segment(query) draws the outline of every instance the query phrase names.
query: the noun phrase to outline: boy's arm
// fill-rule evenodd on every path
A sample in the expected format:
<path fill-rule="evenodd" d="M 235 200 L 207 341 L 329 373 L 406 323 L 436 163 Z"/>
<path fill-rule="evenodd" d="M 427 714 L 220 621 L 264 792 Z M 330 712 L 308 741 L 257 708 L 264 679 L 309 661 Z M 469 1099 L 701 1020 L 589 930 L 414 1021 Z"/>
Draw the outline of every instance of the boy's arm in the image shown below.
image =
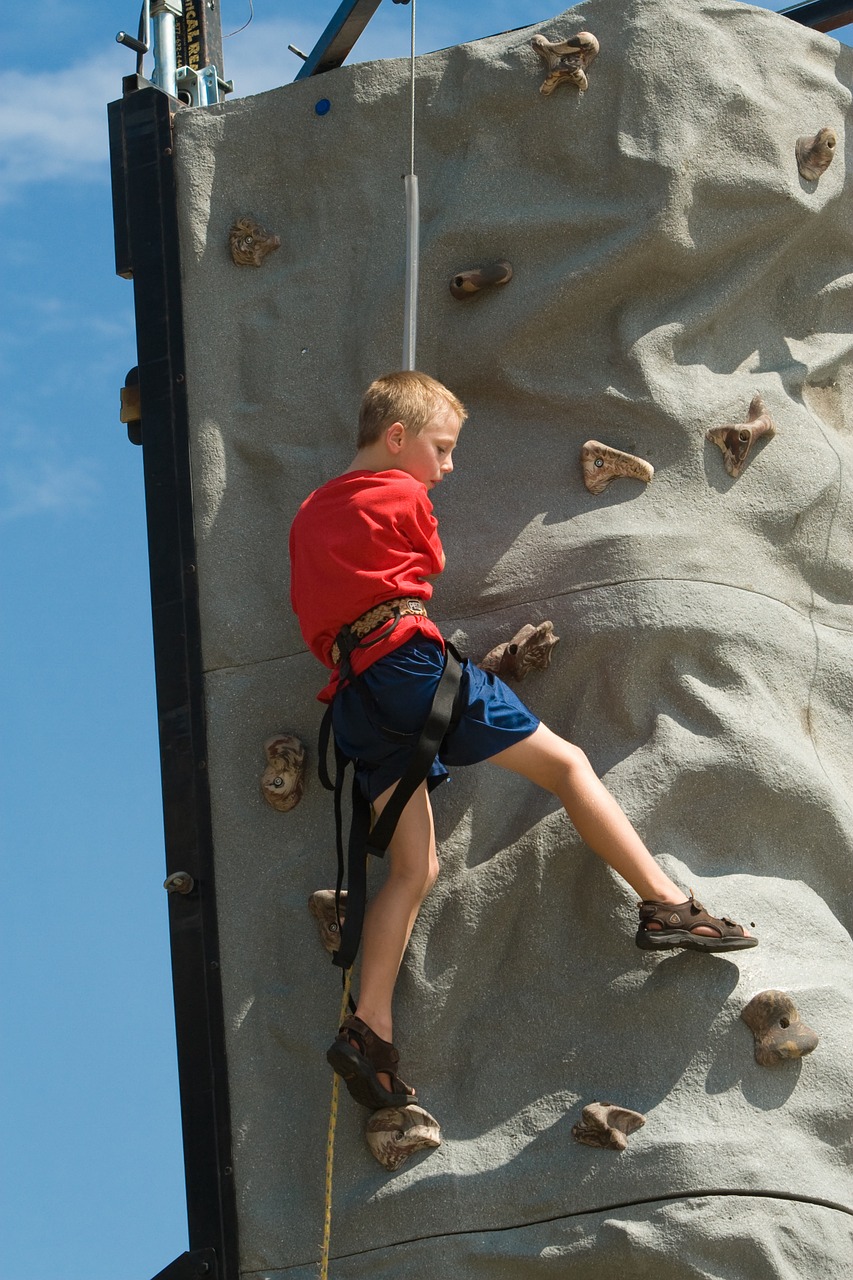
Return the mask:
<path fill-rule="evenodd" d="M 441 568 L 434 573 L 421 575 L 421 581 L 429 581 L 439 576 L 444 569 L 446 564 L 446 557 L 442 548 L 441 555 Z"/>
<path fill-rule="evenodd" d="M 428 563 L 436 567 L 430 572 L 418 575 L 421 581 L 428 581 L 437 576 L 444 570 L 446 559 L 438 533 L 438 523 L 433 513 L 432 505 L 427 496 L 426 488 L 418 482 L 407 488 L 405 514 L 401 523 L 406 536 L 413 549 L 424 556 Z"/>

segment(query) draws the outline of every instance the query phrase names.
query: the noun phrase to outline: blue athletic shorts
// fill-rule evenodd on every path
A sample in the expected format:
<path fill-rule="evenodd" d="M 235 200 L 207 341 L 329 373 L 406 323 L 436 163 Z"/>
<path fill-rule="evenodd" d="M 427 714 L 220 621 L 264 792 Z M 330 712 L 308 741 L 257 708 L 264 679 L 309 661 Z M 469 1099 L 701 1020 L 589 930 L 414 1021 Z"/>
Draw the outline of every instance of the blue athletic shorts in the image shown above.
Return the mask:
<path fill-rule="evenodd" d="M 444 666 L 444 655 L 436 641 L 417 636 L 368 667 L 360 677 L 361 692 L 354 681 L 337 692 L 333 704 L 333 727 L 340 750 L 356 762 L 356 775 L 367 798 L 372 801 L 401 778 L 425 722 Z M 445 739 L 426 780 L 430 791 L 449 776 L 446 765 L 469 765 L 489 758 L 532 734 L 540 722 L 502 680 L 465 660 L 461 680 L 462 712 L 457 724 Z"/>

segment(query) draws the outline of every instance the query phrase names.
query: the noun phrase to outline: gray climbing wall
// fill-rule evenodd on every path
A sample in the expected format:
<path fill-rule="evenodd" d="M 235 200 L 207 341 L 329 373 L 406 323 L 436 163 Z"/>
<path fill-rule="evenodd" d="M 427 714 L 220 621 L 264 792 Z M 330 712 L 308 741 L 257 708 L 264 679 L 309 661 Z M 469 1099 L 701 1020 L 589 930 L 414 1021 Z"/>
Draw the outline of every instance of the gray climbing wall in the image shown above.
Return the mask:
<path fill-rule="evenodd" d="M 434 496 L 449 563 L 433 599 L 443 629 L 476 658 L 529 620 L 552 619 L 561 638 L 550 673 L 530 675 L 520 691 L 549 725 L 581 744 L 670 874 L 713 907 L 755 924 L 761 948 L 730 958 L 638 952 L 634 895 L 583 846 L 552 798 L 488 765 L 458 772 L 435 802 L 443 872 L 419 920 L 399 987 L 396 1030 L 407 1073 L 443 1127 L 443 1147 L 389 1176 L 363 1145 L 364 1113 L 343 1096 L 337 1138 L 331 1274 L 338 1280 L 408 1276 L 789 1278 L 850 1276 L 851 940 L 851 460 L 851 50 L 773 14 L 724 0 L 593 0 L 559 18 L 418 59 L 418 164 L 423 212 L 418 365 L 448 383 L 470 407 L 454 475 Z M 305 906 L 311 891 L 334 883 L 332 807 L 313 776 L 298 809 L 279 815 L 258 794 L 265 736 L 287 729 L 315 747 L 322 670 L 306 652 L 288 603 L 287 529 L 301 498 L 349 463 L 360 390 L 401 360 L 408 66 L 382 61 L 177 118 L 178 171 L 215 839 L 243 1272 L 275 1280 L 313 1277 L 322 1228 L 325 1143 L 331 1081 L 323 1053 L 335 1029 L 341 989 Z M 765 987 L 787 990 L 822 1041 L 809 1059 L 759 1068 L 740 1009 Z M 585 27 L 602 42 L 585 96 L 564 85 L 546 99 L 532 35 L 559 40 Z M 734 482 L 705 429 L 740 420 L 759 391 L 779 426 Z M 647 458 L 657 470 L 651 486 L 620 479 L 597 499 L 583 488 L 577 453 L 590 436 Z M 576 1145 L 570 1129 L 592 1099 L 615 1100 L 648 1116 L 623 1155 Z M 229 225 L 249 212 L 283 240 L 261 269 L 234 267 L 226 250 Z M 818 184 L 799 178 L 794 141 L 827 124 L 838 132 L 838 156 Z M 507 287 L 459 304 L 447 290 L 451 274 L 501 259 L 516 271 Z"/>

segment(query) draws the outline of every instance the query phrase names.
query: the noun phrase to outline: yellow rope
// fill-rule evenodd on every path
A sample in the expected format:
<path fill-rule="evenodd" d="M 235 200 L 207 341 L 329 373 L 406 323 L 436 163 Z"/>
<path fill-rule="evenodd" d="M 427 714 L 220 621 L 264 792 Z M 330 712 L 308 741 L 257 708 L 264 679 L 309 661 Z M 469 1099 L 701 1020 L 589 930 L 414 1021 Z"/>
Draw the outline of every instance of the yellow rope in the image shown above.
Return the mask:
<path fill-rule="evenodd" d="M 324 1226 L 319 1275 L 321 1280 L 327 1280 L 328 1276 L 332 1202 L 332 1182 L 334 1155 L 334 1144 L 338 1107 L 340 1077 L 335 1071 L 333 1080 L 326 1150 L 324 1218 Z M 337 1026 L 340 1026 L 347 1014 L 350 992 L 352 968 L 346 970 L 340 1013 Z"/>

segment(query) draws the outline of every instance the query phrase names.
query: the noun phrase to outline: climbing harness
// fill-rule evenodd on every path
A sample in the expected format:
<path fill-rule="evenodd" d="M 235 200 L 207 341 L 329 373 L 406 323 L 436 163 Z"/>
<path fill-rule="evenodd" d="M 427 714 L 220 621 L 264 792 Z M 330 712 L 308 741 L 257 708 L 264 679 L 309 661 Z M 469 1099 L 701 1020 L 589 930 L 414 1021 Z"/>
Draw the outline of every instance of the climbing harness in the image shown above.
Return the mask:
<path fill-rule="evenodd" d="M 395 615 L 429 617 L 423 601 L 418 598 L 401 597 L 379 604 L 347 626 L 344 630 L 360 639 L 365 637 L 378 627 L 394 620 Z M 333 664 L 339 665 L 341 653 L 336 640 L 331 647 L 330 654 Z M 381 639 L 390 634 L 390 630 L 377 638 Z"/>
<path fill-rule="evenodd" d="M 351 821 L 346 858 L 343 846 L 343 789 L 347 767 L 354 763 L 334 741 L 335 777 L 331 779 L 327 765 L 329 741 L 332 734 L 332 705 L 328 707 L 321 724 L 318 748 L 318 773 L 323 786 L 334 793 L 338 869 L 335 898 L 341 946 L 332 958 L 334 964 L 346 971 L 353 965 L 360 941 L 367 895 L 366 874 L 368 853 L 383 857 L 405 806 L 426 777 L 445 737 L 461 714 L 460 688 L 462 669 L 458 652 L 445 640 L 445 666 L 438 683 L 426 721 L 418 736 L 384 728 L 383 734 L 403 745 L 413 743 L 412 755 L 389 800 L 375 824 L 371 825 L 371 807 L 354 773 L 351 791 Z M 335 640 L 340 656 L 338 689 L 348 682 L 358 690 L 369 716 L 375 717 L 377 709 L 369 691 L 350 665 L 354 650 L 368 648 L 391 635 L 402 615 L 398 601 L 390 602 L 391 617 L 361 637 L 355 631 L 361 619 L 344 627 Z M 345 919 L 341 921 L 340 903 L 346 867 L 347 903 Z"/>

